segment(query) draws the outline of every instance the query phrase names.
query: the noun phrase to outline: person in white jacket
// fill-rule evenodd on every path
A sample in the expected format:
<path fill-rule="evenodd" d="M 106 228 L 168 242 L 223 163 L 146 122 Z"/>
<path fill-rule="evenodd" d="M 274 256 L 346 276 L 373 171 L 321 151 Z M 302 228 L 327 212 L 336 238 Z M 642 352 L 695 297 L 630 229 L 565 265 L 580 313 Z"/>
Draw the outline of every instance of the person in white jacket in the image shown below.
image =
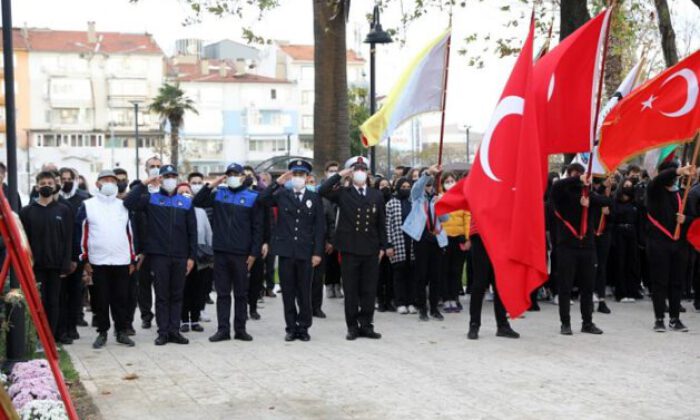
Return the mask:
<path fill-rule="evenodd" d="M 128 295 L 130 274 L 134 269 L 133 263 L 135 259 L 133 243 L 133 234 L 129 218 L 129 212 L 117 197 L 118 188 L 116 174 L 111 170 L 105 170 L 99 173 L 96 184 L 98 191 L 94 197 L 84 201 L 79 209 L 76 224 L 79 233 L 81 251 L 80 258 L 85 264 L 85 272 L 92 274 L 95 297 L 97 299 L 96 312 L 98 335 L 92 346 L 97 349 L 104 347 L 107 340 L 107 333 L 110 327 L 110 309 L 114 322 L 117 342 L 131 347 L 136 344 L 128 337 Z"/>

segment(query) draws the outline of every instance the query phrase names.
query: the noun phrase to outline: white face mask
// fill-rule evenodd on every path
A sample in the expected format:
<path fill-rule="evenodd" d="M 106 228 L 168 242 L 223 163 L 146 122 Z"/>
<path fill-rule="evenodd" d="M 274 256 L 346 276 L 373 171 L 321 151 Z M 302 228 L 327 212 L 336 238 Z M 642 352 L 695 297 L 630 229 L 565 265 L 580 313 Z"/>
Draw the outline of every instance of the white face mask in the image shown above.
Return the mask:
<path fill-rule="evenodd" d="M 163 180 L 162 185 L 163 189 L 169 193 L 174 192 L 177 186 L 177 179 L 175 178 L 167 178 Z"/>
<path fill-rule="evenodd" d="M 444 188 L 447 192 L 448 191 L 453 187 L 454 187 L 455 183 L 453 182 L 449 182 L 444 184 Z"/>
<path fill-rule="evenodd" d="M 148 174 L 149 172 L 149 176 L 152 177 L 158 176 L 160 172 L 160 168 L 155 167 L 150 169 L 149 168 Z"/>
<path fill-rule="evenodd" d="M 227 179 L 227 186 L 233 189 L 235 189 L 241 186 L 241 180 L 239 176 L 229 176 Z"/>
<path fill-rule="evenodd" d="M 306 177 L 301 176 L 297 176 L 292 178 L 292 187 L 297 190 L 301 189 L 305 186 L 306 182 Z"/>
<path fill-rule="evenodd" d="M 118 192 L 118 188 L 116 184 L 111 182 L 106 182 L 101 184 L 100 191 L 103 195 L 110 197 L 113 196 Z"/>
<path fill-rule="evenodd" d="M 203 186 L 202 184 L 193 184 L 195 185 L 191 185 L 191 188 L 194 195 L 198 194 L 201 190 Z"/>
<path fill-rule="evenodd" d="M 358 170 L 353 172 L 353 181 L 357 184 L 364 184 L 367 179 L 367 172 Z"/>

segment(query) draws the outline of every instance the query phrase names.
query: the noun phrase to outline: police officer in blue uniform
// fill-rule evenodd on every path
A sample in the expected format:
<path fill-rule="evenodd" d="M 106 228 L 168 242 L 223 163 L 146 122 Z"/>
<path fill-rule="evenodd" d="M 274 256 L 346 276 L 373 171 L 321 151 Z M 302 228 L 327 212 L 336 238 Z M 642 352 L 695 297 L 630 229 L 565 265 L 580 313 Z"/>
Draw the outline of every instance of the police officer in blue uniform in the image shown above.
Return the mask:
<path fill-rule="evenodd" d="M 252 341 L 253 337 L 246 332 L 249 281 L 248 274 L 256 259 L 261 256 L 263 233 L 263 209 L 258 199 L 259 193 L 249 188 L 252 180 L 244 175 L 243 166 L 237 163 L 232 163 L 227 167 L 225 175 L 210 184 L 205 185 L 194 198 L 194 205 L 203 208 L 213 207 L 213 215 L 214 283 L 217 294 L 217 312 L 218 328 L 216 333 L 208 339 L 212 342 L 217 342 L 231 339 L 230 332 L 231 295 L 232 289 L 234 296 L 234 339 L 245 341 Z M 225 181 L 225 186 L 218 186 Z"/>
<path fill-rule="evenodd" d="M 150 270 L 153 277 L 156 297 L 156 320 L 158 328 L 158 335 L 155 345 L 164 345 L 169 342 L 180 344 L 188 344 L 188 340 L 179 333 L 185 278 L 192 269 L 197 250 L 197 227 L 194 207 L 191 199 L 176 193 L 178 174 L 174 165 L 166 165 L 160 168 L 159 176 L 152 176 L 144 182 L 137 182 L 124 200 L 124 206 L 131 211 L 144 211 L 147 221 L 147 230 L 142 237 L 145 241 L 144 251 L 150 264 Z M 149 186 L 153 187 L 160 182 L 159 192 L 149 192 Z"/>
<path fill-rule="evenodd" d="M 321 263 L 324 250 L 325 220 L 323 204 L 319 195 L 305 188 L 307 177 L 312 170 L 311 164 L 302 160 L 294 160 L 288 166 L 288 171 L 262 192 L 260 199 L 265 205 L 278 207 L 278 215 L 271 239 L 271 254 L 279 256 L 279 275 L 283 299 L 286 328 L 285 341 L 310 341 L 308 330 L 312 323 L 311 285 L 312 281 L 312 267 L 316 267 Z M 291 190 L 284 187 L 289 180 L 291 184 Z"/>
<path fill-rule="evenodd" d="M 346 340 L 354 340 L 359 337 L 380 339 L 382 335 L 374 331 L 373 319 L 379 271 L 379 261 L 383 256 L 387 246 L 387 240 L 385 224 L 385 207 L 383 195 L 376 189 L 370 188 L 367 181 L 368 161 L 361 155 L 348 160 L 343 171 L 332 176 L 324 182 L 319 191 L 320 195 L 337 204 L 339 213 L 334 246 L 341 254 L 341 270 L 345 295 L 345 315 L 348 331 Z M 346 187 L 339 185 L 344 176 L 352 176 L 351 185 Z"/>

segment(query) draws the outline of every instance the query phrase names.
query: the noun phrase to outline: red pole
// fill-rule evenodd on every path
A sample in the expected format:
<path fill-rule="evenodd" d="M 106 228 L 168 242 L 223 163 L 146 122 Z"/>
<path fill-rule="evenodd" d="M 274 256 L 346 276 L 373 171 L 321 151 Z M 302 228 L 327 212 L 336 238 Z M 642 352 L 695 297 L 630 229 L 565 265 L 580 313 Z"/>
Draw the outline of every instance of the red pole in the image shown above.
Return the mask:
<path fill-rule="evenodd" d="M 599 122 L 598 122 L 602 98 L 602 93 L 605 70 L 605 66 L 609 43 L 609 31 L 611 23 L 612 8 L 614 7 L 614 1 L 610 8 L 605 13 L 609 14 L 607 19 L 605 31 L 605 38 L 601 63 L 600 74 L 598 84 L 598 92 L 594 123 L 593 138 L 594 143 L 597 135 Z M 586 230 L 588 223 L 588 207 L 583 207 L 580 227 L 579 231 L 582 239 L 585 235 Z M 592 164 L 594 157 L 595 146 L 592 145 L 589 157 L 588 167 L 586 173 L 586 178 L 590 180 L 592 171 Z M 590 185 L 584 187 L 583 192 L 583 196 L 587 198 L 590 194 Z"/>
<path fill-rule="evenodd" d="M 441 121 L 441 126 L 439 142 L 438 165 L 442 165 L 443 148 L 445 125 L 445 114 L 447 94 L 447 87 L 449 72 L 450 51 L 451 43 L 451 27 L 450 30 L 450 34 L 447 40 L 445 58 L 445 68 L 443 84 L 442 110 Z M 436 175 L 435 191 L 441 191 L 440 182 L 441 172 Z"/>

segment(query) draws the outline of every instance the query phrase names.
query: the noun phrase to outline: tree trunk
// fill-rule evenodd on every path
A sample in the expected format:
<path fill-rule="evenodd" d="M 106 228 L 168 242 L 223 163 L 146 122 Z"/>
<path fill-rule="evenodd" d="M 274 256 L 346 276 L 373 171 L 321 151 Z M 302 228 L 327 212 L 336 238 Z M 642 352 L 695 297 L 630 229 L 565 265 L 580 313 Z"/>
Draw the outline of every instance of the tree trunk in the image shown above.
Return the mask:
<path fill-rule="evenodd" d="M 179 153 L 179 131 L 180 123 L 171 119 L 170 122 L 171 127 L 170 140 L 170 163 L 176 167 L 178 167 Z"/>
<path fill-rule="evenodd" d="M 612 97 L 616 90 L 622 82 L 625 75 L 623 70 L 624 65 L 623 61 L 625 50 L 621 32 L 625 29 L 625 13 L 623 5 L 625 0 L 618 0 L 612 12 L 611 17 L 610 33 L 608 53 L 605 66 L 605 95 L 604 99 Z"/>
<path fill-rule="evenodd" d="M 670 67 L 674 65 L 678 62 L 678 55 L 675 38 L 675 33 L 673 29 L 667 0 L 654 0 L 657 12 L 659 29 L 661 37 L 661 43 L 665 61 L 667 67 Z"/>
<path fill-rule="evenodd" d="M 315 73 L 314 136 L 314 160 L 318 169 L 328 161 L 335 160 L 342 162 L 348 158 L 350 154 L 346 45 L 346 23 L 344 18 L 343 1 L 335 0 L 313 0 L 314 9 Z"/>
<path fill-rule="evenodd" d="M 575 31 L 589 20 L 590 20 L 590 15 L 587 6 L 587 0 L 561 0 L 560 17 L 561 21 L 560 26 L 560 40 L 564 39 Z M 564 162 L 566 166 L 574 159 L 575 154 L 564 154 Z"/>

